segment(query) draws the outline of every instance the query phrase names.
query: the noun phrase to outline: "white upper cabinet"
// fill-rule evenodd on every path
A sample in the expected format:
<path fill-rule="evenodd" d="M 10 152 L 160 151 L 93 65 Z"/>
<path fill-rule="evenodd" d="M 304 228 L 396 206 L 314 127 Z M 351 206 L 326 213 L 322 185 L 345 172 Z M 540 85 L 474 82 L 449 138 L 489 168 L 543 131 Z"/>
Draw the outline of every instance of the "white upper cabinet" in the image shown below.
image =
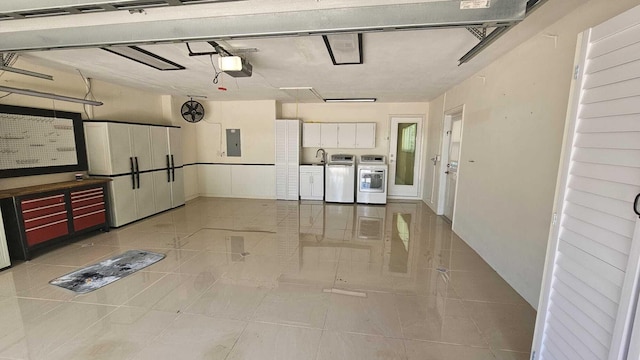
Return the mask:
<path fill-rule="evenodd" d="M 356 148 L 356 123 L 342 123 L 338 125 L 338 148 Z"/>
<path fill-rule="evenodd" d="M 375 148 L 376 132 L 376 123 L 357 123 L 356 128 L 355 135 L 356 133 L 355 146 L 357 148 Z"/>
<path fill-rule="evenodd" d="M 321 123 L 303 123 L 303 147 L 313 147 L 317 148 L 321 147 Z"/>
<path fill-rule="evenodd" d="M 87 150 L 88 166 L 90 174 L 101 175 L 108 175 L 113 173 L 111 159 L 109 142 L 109 138 L 107 130 L 107 125 L 103 123 L 98 123 L 84 122 L 84 128 Z M 129 154 L 126 159 L 128 162 L 128 160 Z"/>
<path fill-rule="evenodd" d="M 182 146 L 181 133 L 181 128 L 170 127 L 172 128 L 167 128 L 169 136 L 169 147 L 170 153 L 173 157 L 173 166 L 176 167 L 183 166 Z"/>
<path fill-rule="evenodd" d="M 99 174 L 90 168 L 89 171 L 91 174 L 108 175 L 128 173 L 133 171 L 133 149 L 131 143 L 128 124 L 104 123 L 102 124 L 98 124 L 104 126 L 104 131 L 100 134 L 106 137 L 106 141 L 108 144 L 109 153 L 110 157 L 106 161 L 111 168 L 109 172 L 104 174 Z M 87 139 L 87 143 L 94 144 L 94 142 Z"/>
<path fill-rule="evenodd" d="M 321 126 L 321 147 L 326 148 L 338 148 L 338 123 L 322 123 Z"/>
<path fill-rule="evenodd" d="M 375 148 L 376 138 L 376 123 L 303 123 L 303 147 L 320 148 L 343 148 L 347 149 L 354 148 Z"/>
<path fill-rule="evenodd" d="M 150 136 L 150 127 L 146 125 L 129 125 L 130 127 L 131 144 L 133 149 L 133 153 L 138 171 L 146 171 L 152 169 L 151 141 Z"/>
<path fill-rule="evenodd" d="M 152 148 L 152 163 L 153 169 L 161 169 L 170 167 L 168 162 L 169 148 L 169 143 L 167 133 L 167 128 L 163 127 L 150 127 L 150 132 Z"/>

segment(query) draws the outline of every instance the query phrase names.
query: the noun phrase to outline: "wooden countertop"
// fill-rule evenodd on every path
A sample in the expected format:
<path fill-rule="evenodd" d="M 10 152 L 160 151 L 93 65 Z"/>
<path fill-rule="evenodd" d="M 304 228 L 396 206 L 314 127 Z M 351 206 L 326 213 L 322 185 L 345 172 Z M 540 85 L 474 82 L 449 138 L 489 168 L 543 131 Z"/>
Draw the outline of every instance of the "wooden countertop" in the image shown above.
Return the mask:
<path fill-rule="evenodd" d="M 92 178 L 90 179 L 86 179 L 79 181 L 71 181 L 47 184 L 38 185 L 4 190 L 0 190 L 0 199 L 10 198 L 15 197 L 28 195 L 52 191 L 69 189 L 79 187 L 102 184 L 110 182 L 112 179 L 104 178 Z"/>

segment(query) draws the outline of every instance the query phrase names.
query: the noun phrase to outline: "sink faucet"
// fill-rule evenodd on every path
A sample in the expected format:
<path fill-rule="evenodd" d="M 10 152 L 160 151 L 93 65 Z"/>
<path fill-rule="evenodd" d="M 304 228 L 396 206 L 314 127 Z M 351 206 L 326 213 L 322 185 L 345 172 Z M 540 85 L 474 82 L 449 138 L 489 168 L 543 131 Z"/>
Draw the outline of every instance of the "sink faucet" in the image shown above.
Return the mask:
<path fill-rule="evenodd" d="M 316 155 L 315 157 L 317 158 L 319 153 L 322 152 L 321 159 L 321 163 L 325 163 L 326 161 L 326 152 L 323 148 L 319 148 L 316 153 Z"/>

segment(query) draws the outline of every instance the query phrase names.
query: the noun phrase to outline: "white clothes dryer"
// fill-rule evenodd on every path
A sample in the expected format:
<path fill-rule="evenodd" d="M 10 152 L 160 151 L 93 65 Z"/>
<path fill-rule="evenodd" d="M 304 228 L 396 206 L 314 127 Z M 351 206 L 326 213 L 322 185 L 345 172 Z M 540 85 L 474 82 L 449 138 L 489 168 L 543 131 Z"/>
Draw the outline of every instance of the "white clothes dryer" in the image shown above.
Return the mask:
<path fill-rule="evenodd" d="M 357 168 L 357 203 L 368 204 L 386 204 L 387 200 L 387 192 L 388 168 L 385 155 L 361 155 Z"/>

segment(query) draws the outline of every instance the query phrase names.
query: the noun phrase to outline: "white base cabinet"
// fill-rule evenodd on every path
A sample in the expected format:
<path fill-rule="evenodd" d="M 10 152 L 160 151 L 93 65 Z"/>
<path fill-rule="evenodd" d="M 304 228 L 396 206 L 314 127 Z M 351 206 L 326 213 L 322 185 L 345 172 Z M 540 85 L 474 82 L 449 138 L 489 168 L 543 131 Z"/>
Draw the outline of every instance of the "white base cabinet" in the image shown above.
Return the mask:
<path fill-rule="evenodd" d="M 324 200 L 324 166 L 306 166 L 302 165 L 300 168 L 300 200 Z"/>
<path fill-rule="evenodd" d="M 137 187 L 138 182 L 136 179 L 136 189 L 133 188 L 132 181 L 129 177 L 113 177 L 109 185 L 109 195 L 111 215 L 111 226 L 118 227 L 152 215 L 160 211 L 156 211 L 155 190 L 153 184 L 153 173 L 142 173 L 139 178 L 140 188 Z"/>

